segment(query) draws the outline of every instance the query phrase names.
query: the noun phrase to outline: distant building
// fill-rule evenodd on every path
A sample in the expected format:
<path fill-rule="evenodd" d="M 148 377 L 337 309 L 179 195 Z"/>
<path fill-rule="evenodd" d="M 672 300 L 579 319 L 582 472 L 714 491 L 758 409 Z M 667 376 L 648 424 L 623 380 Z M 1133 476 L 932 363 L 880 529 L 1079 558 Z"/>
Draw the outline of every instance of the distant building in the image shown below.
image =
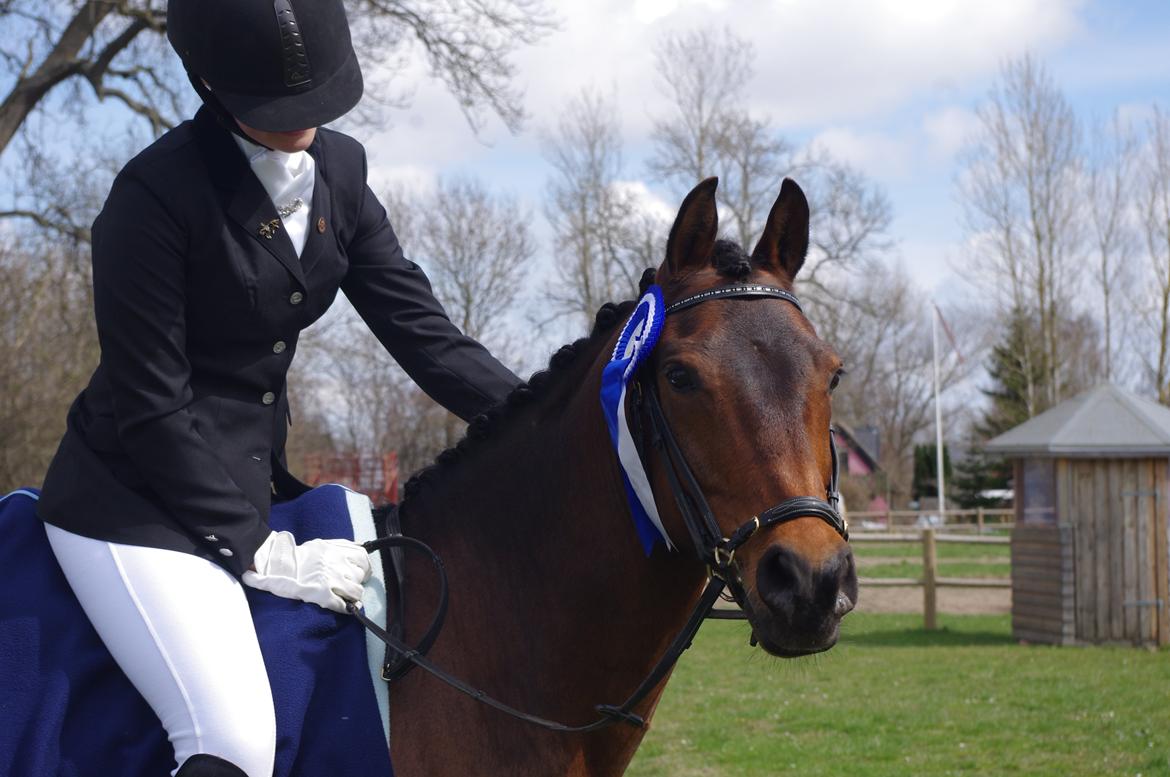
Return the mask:
<path fill-rule="evenodd" d="M 1012 537 L 1013 633 L 1020 639 L 1061 644 L 1115 642 L 1157 645 L 1170 644 L 1170 566 L 1167 534 L 1170 513 L 1170 409 L 1108 383 L 1062 403 L 991 440 L 985 449 L 1013 460 L 1016 524 Z"/>
<path fill-rule="evenodd" d="M 373 455 L 322 453 L 304 455 L 301 478 L 308 485 L 313 487 L 327 483 L 335 483 L 367 495 L 375 505 L 399 502 L 399 478 L 397 453 L 392 452 L 387 454 Z"/>
<path fill-rule="evenodd" d="M 869 512 L 886 512 L 889 506 L 877 477 L 882 472 L 877 460 L 880 448 L 880 438 L 877 428 L 872 426 L 852 427 L 839 422 L 834 422 L 841 476 L 863 482 L 868 486 L 868 499 L 861 504 L 846 504 L 850 509 Z"/>

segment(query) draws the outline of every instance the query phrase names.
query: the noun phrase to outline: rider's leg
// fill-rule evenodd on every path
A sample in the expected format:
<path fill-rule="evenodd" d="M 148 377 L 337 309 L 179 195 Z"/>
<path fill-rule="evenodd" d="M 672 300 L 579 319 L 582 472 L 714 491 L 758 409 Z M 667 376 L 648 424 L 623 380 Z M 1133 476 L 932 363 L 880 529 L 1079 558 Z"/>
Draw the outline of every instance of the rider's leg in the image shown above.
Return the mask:
<path fill-rule="evenodd" d="M 239 767 L 247 777 L 271 777 L 275 748 L 275 720 L 270 687 L 242 585 L 215 563 L 181 552 L 105 542 L 73 534 L 46 524 L 49 541 L 74 592 L 112 656 L 158 716 L 168 734 L 179 766 L 195 754 L 210 754 Z"/>

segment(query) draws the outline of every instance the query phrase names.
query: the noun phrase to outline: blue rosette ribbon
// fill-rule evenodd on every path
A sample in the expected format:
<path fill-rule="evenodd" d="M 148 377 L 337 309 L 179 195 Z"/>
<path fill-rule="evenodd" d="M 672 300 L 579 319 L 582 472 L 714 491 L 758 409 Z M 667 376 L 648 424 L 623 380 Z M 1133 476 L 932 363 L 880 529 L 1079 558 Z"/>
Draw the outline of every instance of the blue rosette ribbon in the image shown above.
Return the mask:
<path fill-rule="evenodd" d="M 664 305 L 660 286 L 652 285 L 640 300 L 622 330 L 611 358 L 602 372 L 600 398 L 612 442 L 618 456 L 628 503 L 637 533 L 646 554 L 650 555 L 655 545 L 662 540 L 673 551 L 673 546 L 663 526 L 649 481 L 629 428 L 625 407 L 628 386 L 638 368 L 650 354 L 657 342 L 664 319 Z"/>

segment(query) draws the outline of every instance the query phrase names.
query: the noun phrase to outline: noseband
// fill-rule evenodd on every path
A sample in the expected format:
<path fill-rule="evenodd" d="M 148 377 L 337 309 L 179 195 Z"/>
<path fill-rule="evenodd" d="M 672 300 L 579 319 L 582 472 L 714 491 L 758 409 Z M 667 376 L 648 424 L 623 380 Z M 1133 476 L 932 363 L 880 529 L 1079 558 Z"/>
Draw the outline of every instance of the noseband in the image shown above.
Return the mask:
<path fill-rule="evenodd" d="M 826 499 L 810 496 L 791 497 L 753 516 L 729 536 L 724 536 L 698 482 L 688 464 L 664 414 L 649 362 L 637 376 L 633 393 L 635 428 L 639 427 L 643 411 L 649 415 L 652 444 L 665 454 L 665 468 L 672 492 L 698 558 L 707 566 L 713 576 L 723 580 L 737 603 L 746 611 L 749 607 L 739 568 L 734 558 L 736 550 L 762 529 L 804 517 L 816 517 L 828 523 L 843 539 L 848 540 L 848 525 L 839 510 L 839 465 L 833 431 L 828 432 L 832 474 L 826 489 Z M 705 290 L 669 305 L 665 310 L 666 316 L 712 300 L 735 298 L 775 298 L 789 302 L 804 314 L 799 300 L 792 293 L 777 287 L 754 284 L 741 284 Z M 639 454 L 646 464 L 646 454 L 639 446 Z M 641 446 L 643 435 L 637 434 L 634 439 Z"/>

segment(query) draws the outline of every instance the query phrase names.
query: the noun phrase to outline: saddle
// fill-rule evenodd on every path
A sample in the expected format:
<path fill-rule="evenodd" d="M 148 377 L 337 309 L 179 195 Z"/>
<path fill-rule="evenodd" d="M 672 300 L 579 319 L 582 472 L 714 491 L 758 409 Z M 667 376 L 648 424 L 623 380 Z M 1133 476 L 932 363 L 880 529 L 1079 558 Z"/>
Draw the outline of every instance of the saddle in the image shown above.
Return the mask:
<path fill-rule="evenodd" d="M 118 668 L 84 614 L 56 562 L 35 509 L 37 491 L 28 488 L 0 498 L 0 621 L 0 773 L 33 777 L 86 777 L 90 775 L 150 776 L 168 773 L 175 767 L 171 748 L 159 720 Z M 392 774 L 388 744 L 388 698 L 380 674 L 381 642 L 368 642 L 362 626 L 352 618 L 245 587 L 273 693 L 277 723 L 276 777 L 318 777 L 325 774 Z M 339 486 L 321 486 L 292 501 L 274 505 L 270 521 L 274 529 L 292 531 L 297 538 L 343 537 L 360 541 L 376 539 L 367 499 Z M 385 602 L 382 587 L 372 579 L 367 585 L 366 612 L 381 621 Z"/>

